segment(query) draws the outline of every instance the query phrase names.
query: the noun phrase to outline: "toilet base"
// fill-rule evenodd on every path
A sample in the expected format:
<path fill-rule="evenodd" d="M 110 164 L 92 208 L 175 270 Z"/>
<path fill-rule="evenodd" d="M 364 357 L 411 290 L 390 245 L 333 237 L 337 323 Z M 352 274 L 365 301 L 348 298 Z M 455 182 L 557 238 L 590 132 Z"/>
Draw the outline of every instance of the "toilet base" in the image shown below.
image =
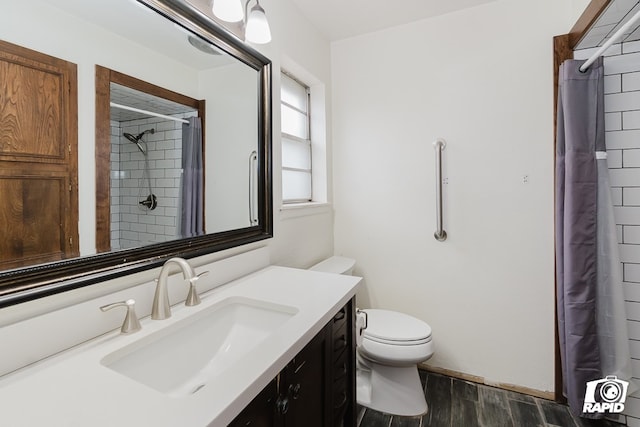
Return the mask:
<path fill-rule="evenodd" d="M 406 367 L 385 366 L 366 359 L 358 354 L 356 375 L 357 381 L 357 403 L 365 407 L 389 414 L 403 416 L 419 416 L 427 414 L 428 408 L 416 364 Z"/>

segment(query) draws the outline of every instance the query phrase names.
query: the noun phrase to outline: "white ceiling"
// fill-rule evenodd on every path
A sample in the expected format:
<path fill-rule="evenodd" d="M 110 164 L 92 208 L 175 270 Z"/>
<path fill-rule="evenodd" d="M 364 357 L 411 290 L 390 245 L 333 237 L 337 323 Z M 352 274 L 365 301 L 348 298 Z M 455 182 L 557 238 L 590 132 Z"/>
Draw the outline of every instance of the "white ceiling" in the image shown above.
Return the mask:
<path fill-rule="evenodd" d="M 350 0 L 292 0 L 306 17 L 328 38 L 333 41 L 379 30 L 471 7 L 491 2 L 496 0 Z"/>

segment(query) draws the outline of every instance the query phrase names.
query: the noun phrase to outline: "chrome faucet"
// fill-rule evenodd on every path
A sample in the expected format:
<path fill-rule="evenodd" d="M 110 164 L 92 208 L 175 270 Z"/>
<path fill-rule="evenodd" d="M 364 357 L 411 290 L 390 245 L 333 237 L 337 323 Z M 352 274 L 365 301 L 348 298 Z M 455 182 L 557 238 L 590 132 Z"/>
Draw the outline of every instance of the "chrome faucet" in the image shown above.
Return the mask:
<path fill-rule="evenodd" d="M 151 318 L 155 320 L 161 320 L 171 317 L 171 311 L 169 303 L 167 284 L 168 277 L 170 273 L 171 264 L 177 264 L 181 269 L 185 280 L 188 280 L 190 286 L 188 295 L 184 305 L 189 306 L 199 305 L 200 301 L 195 285 L 197 281 L 201 276 L 205 275 L 209 272 L 207 271 L 197 275 L 189 263 L 183 258 L 174 257 L 167 260 L 164 264 L 160 272 L 159 278 L 156 280 L 157 284 L 153 301 Z"/>

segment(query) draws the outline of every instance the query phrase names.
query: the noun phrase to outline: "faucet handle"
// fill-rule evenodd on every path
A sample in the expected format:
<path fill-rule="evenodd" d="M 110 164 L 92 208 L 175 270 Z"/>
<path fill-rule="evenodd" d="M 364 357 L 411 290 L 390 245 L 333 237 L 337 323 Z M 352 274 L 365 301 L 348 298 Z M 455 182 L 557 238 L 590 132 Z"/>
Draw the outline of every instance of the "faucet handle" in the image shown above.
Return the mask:
<path fill-rule="evenodd" d="M 207 275 L 210 271 L 205 271 L 188 280 L 190 285 L 188 295 L 185 302 L 185 306 L 194 306 L 200 304 L 201 300 L 197 292 L 196 283 L 200 277 Z"/>
<path fill-rule="evenodd" d="M 128 334 L 133 333 L 141 329 L 140 323 L 135 311 L 135 299 L 127 299 L 129 300 L 114 303 L 106 305 L 100 307 L 101 311 L 105 312 L 114 308 L 119 307 L 127 307 L 127 312 L 124 321 L 121 328 L 121 334 Z"/>

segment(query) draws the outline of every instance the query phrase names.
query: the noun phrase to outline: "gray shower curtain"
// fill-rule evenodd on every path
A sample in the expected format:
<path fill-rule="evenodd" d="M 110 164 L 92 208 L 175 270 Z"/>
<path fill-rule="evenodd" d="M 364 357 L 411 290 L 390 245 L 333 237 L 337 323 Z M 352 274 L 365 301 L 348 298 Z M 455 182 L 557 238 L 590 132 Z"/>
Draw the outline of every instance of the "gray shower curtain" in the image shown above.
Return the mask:
<path fill-rule="evenodd" d="M 191 237 L 204 234 L 204 220 L 203 216 L 204 208 L 204 188 L 202 132 L 201 118 L 197 117 L 191 117 L 188 124 L 185 122 L 182 126 L 182 171 L 183 169 L 181 188 L 181 211 L 180 232 L 182 237 Z"/>
<path fill-rule="evenodd" d="M 571 60 L 565 61 L 560 68 L 559 79 L 556 161 L 556 257 L 558 327 L 563 379 L 563 391 L 573 412 L 583 417 L 600 418 L 604 414 L 582 414 L 587 382 L 600 379 L 607 375 L 615 375 L 624 380 L 630 380 L 630 362 L 620 267 L 609 185 L 604 128 L 604 71 L 602 57 L 584 73 L 578 69 L 585 61 Z"/>

